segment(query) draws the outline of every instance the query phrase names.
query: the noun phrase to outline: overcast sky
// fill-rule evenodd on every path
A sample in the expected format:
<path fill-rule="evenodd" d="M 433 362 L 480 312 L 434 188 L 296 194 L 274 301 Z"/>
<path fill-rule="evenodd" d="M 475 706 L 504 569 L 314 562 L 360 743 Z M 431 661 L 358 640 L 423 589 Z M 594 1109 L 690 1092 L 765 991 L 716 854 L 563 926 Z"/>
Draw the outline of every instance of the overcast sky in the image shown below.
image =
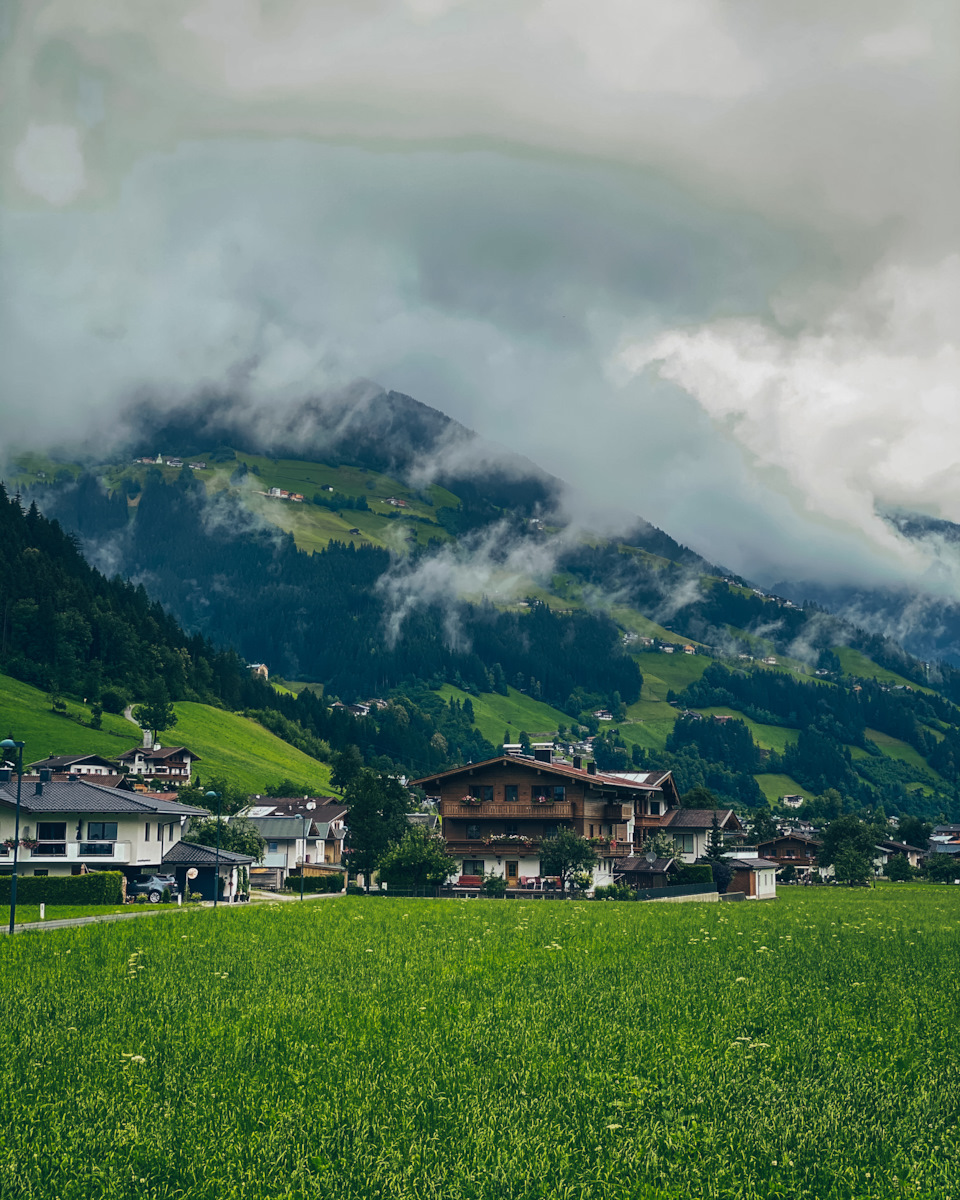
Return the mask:
<path fill-rule="evenodd" d="M 414 395 L 572 482 L 588 503 L 637 511 L 713 560 L 755 577 L 867 581 L 930 578 L 935 546 L 909 547 L 876 514 L 900 506 L 960 521 L 958 362 L 958 7 L 949 0 L 350 0 L 163 0 L 24 0 L 0 8 L 0 363 L 5 443 L 61 439 L 101 422 L 143 387 L 180 400 L 254 361 L 248 388 L 272 406 L 362 377 Z"/>

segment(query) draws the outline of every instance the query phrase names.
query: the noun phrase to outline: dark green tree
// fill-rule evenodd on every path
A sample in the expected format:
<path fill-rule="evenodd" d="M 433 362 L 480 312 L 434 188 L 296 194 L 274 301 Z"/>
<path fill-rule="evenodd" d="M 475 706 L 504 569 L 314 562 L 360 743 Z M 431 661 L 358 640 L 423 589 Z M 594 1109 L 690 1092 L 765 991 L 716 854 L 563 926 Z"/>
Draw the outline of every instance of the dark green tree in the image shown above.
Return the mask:
<path fill-rule="evenodd" d="M 409 799 L 406 791 L 395 778 L 378 774 L 364 767 L 352 778 L 344 793 L 344 801 L 350 808 L 347 816 L 348 836 L 347 866 L 351 872 L 365 875 L 365 889 L 369 890 L 370 876 L 391 845 L 400 843 L 408 827 L 406 816 Z"/>
<path fill-rule="evenodd" d="M 424 826 L 407 826 L 400 841 L 388 847 L 379 860 L 378 869 L 380 878 L 390 886 L 406 888 L 439 887 L 455 871 L 456 861 L 446 853 L 444 838 L 429 832 Z"/>
<path fill-rule="evenodd" d="M 133 720 L 143 729 L 152 731 L 155 737 L 159 737 L 162 732 L 175 726 L 178 719 L 172 704 L 165 683 L 158 681 L 151 689 L 145 702 L 134 707 L 132 711 Z"/>
<path fill-rule="evenodd" d="M 895 854 L 889 859 L 885 869 L 885 873 L 890 881 L 908 881 L 915 878 L 916 873 L 905 856 L 901 854 Z"/>
<path fill-rule="evenodd" d="M 777 826 L 769 807 L 763 806 L 756 809 L 753 813 L 749 828 L 751 838 L 757 843 L 764 842 L 776 837 L 778 833 Z"/>
<path fill-rule="evenodd" d="M 254 824 L 243 817 L 234 817 L 228 820 L 222 817 L 219 822 L 221 850 L 249 855 L 256 861 L 260 861 L 263 857 L 266 847 L 265 841 Z M 217 844 L 217 832 L 218 822 L 216 817 L 197 820 L 193 819 L 183 841 L 212 847 Z"/>
<path fill-rule="evenodd" d="M 342 790 L 348 788 L 357 777 L 363 769 L 363 759 L 359 749 L 356 745 L 351 743 L 345 746 L 343 750 L 333 756 L 332 760 L 331 783 L 333 787 Z"/>
<path fill-rule="evenodd" d="M 541 873 L 548 875 L 557 875 L 560 879 L 561 891 L 565 891 L 568 878 L 573 874 L 580 871 L 590 871 L 596 866 L 598 859 L 596 852 L 589 842 L 571 829 L 561 828 L 554 836 L 544 839 L 541 845 L 540 857 L 541 861 Z"/>
<path fill-rule="evenodd" d="M 725 854 L 725 843 L 716 810 L 713 815 L 710 833 L 703 861 L 711 865 L 714 880 L 719 894 L 725 894 L 733 876 L 733 868 Z"/>
<path fill-rule="evenodd" d="M 897 840 L 903 843 L 925 849 L 933 828 L 932 824 L 913 815 L 900 818 L 897 835 Z"/>
<path fill-rule="evenodd" d="M 681 806 L 685 808 L 698 809 L 715 809 L 717 805 L 717 797 L 711 790 L 703 786 L 694 786 L 680 797 Z"/>

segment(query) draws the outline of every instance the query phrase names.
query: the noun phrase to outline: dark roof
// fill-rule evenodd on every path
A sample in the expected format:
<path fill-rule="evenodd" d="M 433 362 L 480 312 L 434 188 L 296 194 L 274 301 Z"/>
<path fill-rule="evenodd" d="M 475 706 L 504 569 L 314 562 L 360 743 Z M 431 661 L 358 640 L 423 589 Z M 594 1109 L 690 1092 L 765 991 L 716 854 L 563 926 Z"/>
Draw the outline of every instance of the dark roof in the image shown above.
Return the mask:
<path fill-rule="evenodd" d="M 718 810 L 696 809 L 687 809 L 681 808 L 672 810 L 666 814 L 662 823 L 668 830 L 679 829 L 708 829 L 712 828 L 713 819 L 716 814 L 720 828 L 741 828 L 740 823 L 733 809 Z"/>
<path fill-rule="evenodd" d="M 885 848 L 894 850 L 898 852 L 926 853 L 923 849 L 915 846 L 890 840 L 883 840 L 878 844 Z"/>
<path fill-rule="evenodd" d="M 309 813 L 315 820 L 332 821 L 347 813 L 348 807 L 338 798 L 298 797 L 261 797 L 251 796 L 247 807 L 272 809 L 267 815 L 273 817 L 291 817 Z"/>
<path fill-rule="evenodd" d="M 77 764 L 93 764 L 107 766 L 116 768 L 116 762 L 99 755 L 92 753 L 90 754 L 66 756 L 50 756 L 44 759 L 29 764 L 29 770 L 49 769 L 53 771 L 64 771 Z"/>
<path fill-rule="evenodd" d="M 798 832 L 793 832 L 778 835 L 777 837 L 764 839 L 758 844 L 758 848 L 762 846 L 768 847 L 784 841 L 797 841 L 818 847 L 822 844 L 821 841 L 811 836 Z"/>
<path fill-rule="evenodd" d="M 269 839 L 302 839 L 305 825 L 307 838 L 320 836 L 316 824 L 312 819 L 305 822 L 300 816 L 268 816 L 244 818 L 254 825 L 263 837 Z"/>
<path fill-rule="evenodd" d="M 628 791 L 657 791 L 671 775 L 669 771 L 648 773 L 649 779 L 643 783 L 615 774 L 598 772 L 594 773 L 564 763 L 546 762 L 527 756 L 513 755 L 503 755 L 476 763 L 470 763 L 412 781 L 411 786 L 423 786 L 460 775 L 467 775 L 485 767 L 501 764 L 527 767 L 535 771 L 574 779 L 606 787 L 611 786 Z"/>
<path fill-rule="evenodd" d="M 215 866 L 217 854 L 216 848 L 197 843 L 185 842 L 181 840 L 173 844 L 163 855 L 162 863 L 166 865 Z M 221 848 L 219 852 L 220 863 L 227 865 L 248 865 L 256 861 L 252 856 L 227 851 Z"/>
<path fill-rule="evenodd" d="M 184 804 L 160 800 L 92 783 L 82 777 L 76 780 L 55 780 L 43 783 L 42 795 L 36 795 L 33 788 L 22 790 L 21 810 L 32 813 L 115 813 L 120 815 L 209 816 L 205 810 Z M 0 804 L 16 807 L 16 784 L 0 785 Z"/>
<path fill-rule="evenodd" d="M 728 863 L 736 870 L 778 869 L 780 864 L 775 861 L 762 858 L 750 859 L 724 858 L 724 861 Z"/>
<path fill-rule="evenodd" d="M 198 755 L 183 746 L 164 748 L 157 750 L 149 748 L 138 746 L 118 756 L 119 761 L 134 758 L 139 754 L 148 759 L 155 760 L 163 760 L 175 755 L 187 755 L 195 761 L 201 761 Z"/>
<path fill-rule="evenodd" d="M 675 858 L 657 858 L 652 864 L 648 864 L 645 857 L 631 857 L 619 861 L 616 870 L 633 873 L 666 874 L 675 862 Z"/>

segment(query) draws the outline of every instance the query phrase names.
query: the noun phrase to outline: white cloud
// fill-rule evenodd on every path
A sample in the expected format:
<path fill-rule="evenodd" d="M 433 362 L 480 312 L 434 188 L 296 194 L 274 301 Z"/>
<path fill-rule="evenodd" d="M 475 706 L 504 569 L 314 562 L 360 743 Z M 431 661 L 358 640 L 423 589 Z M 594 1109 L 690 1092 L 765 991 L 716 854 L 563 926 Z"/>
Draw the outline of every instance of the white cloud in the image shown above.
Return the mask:
<path fill-rule="evenodd" d="M 55 206 L 67 205 L 83 192 L 85 181 L 85 168 L 78 129 L 67 125 L 31 123 L 14 151 L 13 164 L 16 176 L 23 189 Z"/>

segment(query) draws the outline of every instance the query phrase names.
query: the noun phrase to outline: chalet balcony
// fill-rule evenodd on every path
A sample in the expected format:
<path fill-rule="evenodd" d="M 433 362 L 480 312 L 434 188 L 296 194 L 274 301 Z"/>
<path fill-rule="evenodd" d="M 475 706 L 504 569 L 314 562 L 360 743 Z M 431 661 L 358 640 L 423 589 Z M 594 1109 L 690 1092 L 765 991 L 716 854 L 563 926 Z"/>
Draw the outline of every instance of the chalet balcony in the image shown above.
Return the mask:
<path fill-rule="evenodd" d="M 634 815 L 634 809 L 632 804 L 611 804 L 609 803 L 604 805 L 602 816 L 603 821 L 617 823 L 626 822 L 632 819 Z"/>
<path fill-rule="evenodd" d="M 474 805 L 466 805 L 459 801 L 444 800 L 441 804 L 441 813 L 443 817 L 473 820 L 504 819 L 533 819 L 552 822 L 562 819 L 571 819 L 573 815 L 573 806 L 571 801 L 564 801 L 541 803 L 519 802 L 484 802 Z"/>
<path fill-rule="evenodd" d="M 505 837 L 499 840 L 486 841 L 482 839 L 450 838 L 446 839 L 446 849 L 449 854 L 481 857 L 492 854 L 509 857 L 520 857 L 538 855 L 541 839 L 537 837 L 522 841 L 508 841 Z"/>

